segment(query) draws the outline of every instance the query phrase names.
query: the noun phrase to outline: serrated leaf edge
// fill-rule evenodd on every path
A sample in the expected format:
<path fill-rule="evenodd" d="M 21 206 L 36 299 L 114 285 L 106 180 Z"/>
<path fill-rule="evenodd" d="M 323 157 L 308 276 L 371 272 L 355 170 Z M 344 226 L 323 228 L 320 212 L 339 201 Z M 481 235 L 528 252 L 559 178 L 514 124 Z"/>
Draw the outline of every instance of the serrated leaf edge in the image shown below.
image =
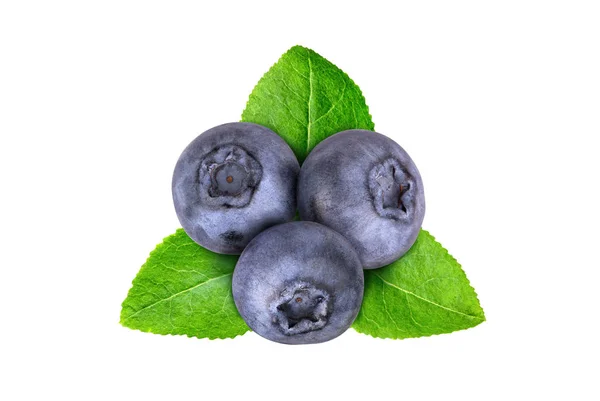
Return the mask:
<path fill-rule="evenodd" d="M 473 328 L 486 321 L 485 313 L 475 289 L 471 284 L 462 266 L 454 256 L 439 242 L 436 239 L 429 231 L 421 229 L 422 231 L 428 235 L 440 246 L 447 256 L 449 256 L 458 266 L 463 274 L 467 284 L 473 291 L 477 300 L 483 316 L 474 316 L 462 313 L 461 314 L 480 321 L 472 326 L 450 331 L 451 332 L 429 334 L 412 337 L 388 336 L 382 336 L 376 335 L 362 331 L 354 327 L 354 325 L 351 326 L 355 331 L 363 335 L 379 339 L 405 340 L 412 339 L 436 336 L 440 335 L 449 334 L 459 331 L 467 330 Z M 408 291 L 396 286 L 392 286 L 397 288 L 418 298 L 422 298 Z M 428 302 L 445 309 L 448 309 L 429 300 L 423 299 Z M 380 277 L 373 271 L 374 274 L 383 281 L 387 282 Z M 456 311 L 450 309 L 452 312 L 461 313 Z"/>
<path fill-rule="evenodd" d="M 182 334 L 160 333 L 152 330 L 154 328 L 142 329 L 128 326 L 125 321 L 135 314 L 151 306 L 163 301 L 164 299 L 156 302 L 137 311 L 123 319 L 123 309 L 125 302 L 129 297 L 134 284 L 135 279 L 141 274 L 146 267 L 149 261 L 156 253 L 160 251 L 160 247 L 169 239 L 176 236 L 181 232 L 184 231 L 183 228 L 177 228 L 174 233 L 167 236 L 162 239 L 149 254 L 142 266 L 131 282 L 131 288 L 129 289 L 126 297 L 121 304 L 121 311 L 119 323 L 122 326 L 131 330 L 147 333 L 157 334 L 163 336 L 167 336 L 180 337 L 184 336 L 190 338 L 214 340 L 224 340 L 233 339 L 239 336 L 246 334 L 250 329 L 243 333 L 237 334 L 233 337 L 227 336 L 212 336 L 200 337 L 189 334 Z M 233 273 L 223 275 L 216 277 L 172 295 L 168 298 L 174 297 L 173 296 L 193 289 L 207 282 L 232 274 Z"/>

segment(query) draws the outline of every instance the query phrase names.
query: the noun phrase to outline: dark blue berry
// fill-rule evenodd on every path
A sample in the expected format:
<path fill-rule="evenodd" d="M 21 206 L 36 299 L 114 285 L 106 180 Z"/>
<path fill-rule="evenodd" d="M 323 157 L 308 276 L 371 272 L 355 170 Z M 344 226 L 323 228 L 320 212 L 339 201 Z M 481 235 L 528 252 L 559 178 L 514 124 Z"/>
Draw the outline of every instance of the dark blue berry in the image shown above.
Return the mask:
<path fill-rule="evenodd" d="M 292 150 L 276 133 L 263 126 L 247 123 L 228 123 L 210 129 L 193 140 L 185 149 L 176 164 L 172 184 L 172 190 L 175 209 L 180 222 L 187 234 L 200 245 L 215 252 L 229 254 L 239 254 L 253 237 L 268 227 L 292 220 L 296 209 L 296 189 L 299 164 Z"/>
<path fill-rule="evenodd" d="M 356 249 L 365 269 L 377 268 L 393 262 L 407 252 L 417 238 L 425 213 L 425 204 L 423 186 L 420 174 L 410 156 L 396 143 L 388 137 L 371 131 L 357 130 L 348 130 L 336 134 L 324 140 L 313 149 L 302 166 L 298 187 L 298 205 L 301 218 L 320 223 L 332 228 L 347 238 Z"/>
<path fill-rule="evenodd" d="M 364 286 L 363 272 L 358 256 L 348 241 L 338 233 L 322 225 L 312 222 L 292 222 L 270 228 L 253 239 L 241 255 L 233 274 L 233 298 L 242 317 L 252 330 L 269 340 L 289 344 L 319 343 L 333 339 L 349 328 L 358 314 L 362 301 Z"/>

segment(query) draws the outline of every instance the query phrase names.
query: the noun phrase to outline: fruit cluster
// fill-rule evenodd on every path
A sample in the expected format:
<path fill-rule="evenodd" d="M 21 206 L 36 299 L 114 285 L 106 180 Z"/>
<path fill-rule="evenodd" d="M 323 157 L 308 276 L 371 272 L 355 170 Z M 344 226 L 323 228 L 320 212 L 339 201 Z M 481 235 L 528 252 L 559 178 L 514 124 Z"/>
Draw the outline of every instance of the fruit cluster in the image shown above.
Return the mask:
<path fill-rule="evenodd" d="M 184 230 L 195 242 L 214 252 L 226 254 L 241 254 L 233 274 L 233 296 L 238 311 L 251 329 L 267 339 L 286 344 L 320 343 L 335 338 L 349 328 L 360 310 L 364 287 L 363 269 L 375 269 L 395 261 L 407 252 L 417 238 L 425 213 L 424 191 L 420 175 L 410 156 L 393 140 L 376 132 L 361 130 L 342 131 L 324 140 L 313 149 L 301 167 L 293 152 L 282 138 L 266 127 L 249 123 L 230 123 L 215 127 L 201 134 L 186 147 L 176 164 L 172 185 L 175 210 Z M 293 221 L 298 208 L 301 221 Z"/>

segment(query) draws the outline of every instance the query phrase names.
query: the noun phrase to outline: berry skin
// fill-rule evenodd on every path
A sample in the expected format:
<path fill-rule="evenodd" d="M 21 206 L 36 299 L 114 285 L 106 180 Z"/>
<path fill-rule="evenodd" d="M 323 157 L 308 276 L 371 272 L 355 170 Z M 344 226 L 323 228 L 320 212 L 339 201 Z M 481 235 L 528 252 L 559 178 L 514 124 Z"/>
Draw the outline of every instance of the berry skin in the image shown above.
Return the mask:
<path fill-rule="evenodd" d="M 182 153 L 176 165 L 172 182 L 172 192 L 176 213 L 183 228 L 194 241 L 212 251 L 225 254 L 240 254 L 251 239 L 266 228 L 292 220 L 296 209 L 296 190 L 299 164 L 292 150 L 278 135 L 266 127 L 249 123 L 228 123 L 207 130 L 192 141 Z"/>
<path fill-rule="evenodd" d="M 298 205 L 301 218 L 323 224 L 339 232 L 350 241 L 356 250 L 365 269 L 379 268 L 393 262 L 406 253 L 416 240 L 425 214 L 425 204 L 423 186 L 420 174 L 411 158 L 399 145 L 389 138 L 376 132 L 361 130 L 348 130 L 336 134 L 326 139 L 315 147 L 304 162 L 299 176 L 298 193 Z"/>
<path fill-rule="evenodd" d="M 238 261 L 233 274 L 233 298 L 240 314 L 253 331 L 267 339 L 286 344 L 305 344 L 325 342 L 338 336 L 350 327 L 358 313 L 362 302 L 364 283 L 363 273 L 359 258 L 348 241 L 338 233 L 322 225 L 312 222 L 292 222 L 273 227 L 256 236 L 248 245 Z"/>

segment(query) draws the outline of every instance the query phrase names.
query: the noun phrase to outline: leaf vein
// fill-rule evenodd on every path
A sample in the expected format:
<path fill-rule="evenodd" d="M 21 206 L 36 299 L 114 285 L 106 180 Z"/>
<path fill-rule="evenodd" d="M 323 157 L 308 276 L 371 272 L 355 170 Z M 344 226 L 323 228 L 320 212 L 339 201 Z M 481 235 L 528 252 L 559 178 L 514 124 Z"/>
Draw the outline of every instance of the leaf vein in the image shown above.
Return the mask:
<path fill-rule="evenodd" d="M 294 67 L 293 62 L 292 64 L 291 62 L 287 64 L 298 74 L 302 77 L 306 79 L 310 79 L 306 75 L 301 72 Z"/>
<path fill-rule="evenodd" d="M 313 122 L 312 121 L 312 125 L 316 124 L 319 121 L 331 113 L 335 108 L 338 104 L 340 104 L 344 96 L 347 85 L 347 81 L 344 80 L 344 86 L 341 92 L 341 94 L 336 102 L 332 103 L 332 106 L 330 107 L 328 111 L 318 118 Z"/>
<path fill-rule="evenodd" d="M 384 309 L 386 313 L 389 317 L 392 322 L 393 322 L 397 329 L 403 332 L 405 332 L 405 330 L 401 329 L 398 325 L 396 321 L 393 317 L 389 311 L 388 306 L 387 308 L 387 303 L 385 299 L 385 285 L 382 284 L 382 299 L 384 307 Z"/>
<path fill-rule="evenodd" d="M 378 322 L 368 317 L 364 311 L 365 310 L 361 310 L 361 313 L 367 321 L 369 321 L 376 325 L 378 328 L 382 328 L 381 327 Z"/>
<path fill-rule="evenodd" d="M 183 269 L 176 269 L 168 265 L 163 262 L 161 262 L 160 265 L 169 270 L 171 270 L 178 273 L 191 273 L 198 274 L 204 278 L 208 277 L 206 275 L 197 270 L 191 269 L 193 270 Z"/>
<path fill-rule="evenodd" d="M 296 117 L 293 112 L 291 108 L 278 96 L 277 95 L 270 92 L 266 92 L 268 93 L 282 105 L 287 109 L 291 117 L 303 126 L 305 126 L 305 123 Z"/>
<path fill-rule="evenodd" d="M 453 309 L 434 302 L 430 300 L 420 296 L 410 291 L 404 289 L 394 284 L 389 282 L 384 279 L 379 275 L 374 272 L 373 271 L 373 275 L 379 278 L 382 282 L 405 293 L 413 296 L 416 298 L 448 311 L 470 318 L 477 319 L 484 321 L 481 317 L 467 314 Z"/>
<path fill-rule="evenodd" d="M 131 318 L 145 310 L 165 301 L 169 301 L 173 298 L 179 295 L 186 293 L 202 286 L 218 279 L 228 276 L 232 275 L 232 273 L 226 273 L 228 274 L 221 275 L 199 283 L 193 286 L 183 290 L 175 293 L 166 298 L 162 298 L 155 302 L 142 308 L 130 315 L 124 318 L 123 321 L 125 321 Z"/>
<path fill-rule="evenodd" d="M 279 81 L 293 94 L 299 98 L 304 101 L 304 97 L 295 91 L 289 86 L 287 84 L 284 79 L 278 78 L 274 79 L 278 81 Z"/>
<path fill-rule="evenodd" d="M 310 55 L 310 51 L 307 51 L 308 64 L 309 70 L 309 90 L 308 109 L 308 113 L 307 136 L 307 144 L 306 153 L 308 153 L 310 149 L 311 135 L 312 118 L 311 105 L 313 97 L 313 77 L 312 64 Z"/>
<path fill-rule="evenodd" d="M 407 305 L 409 312 L 409 314 L 413 322 L 419 326 L 424 327 L 424 326 L 416 321 L 412 312 L 412 308 L 410 304 L 410 298 L 409 298 L 407 293 L 404 293 L 406 299 Z"/>
<path fill-rule="evenodd" d="M 415 286 L 413 290 L 415 290 L 423 286 L 431 281 L 438 280 L 446 279 L 451 280 L 459 281 L 459 279 L 455 277 L 447 276 L 442 276 L 440 277 L 433 277 L 429 279 L 424 281 L 416 286 Z"/>

